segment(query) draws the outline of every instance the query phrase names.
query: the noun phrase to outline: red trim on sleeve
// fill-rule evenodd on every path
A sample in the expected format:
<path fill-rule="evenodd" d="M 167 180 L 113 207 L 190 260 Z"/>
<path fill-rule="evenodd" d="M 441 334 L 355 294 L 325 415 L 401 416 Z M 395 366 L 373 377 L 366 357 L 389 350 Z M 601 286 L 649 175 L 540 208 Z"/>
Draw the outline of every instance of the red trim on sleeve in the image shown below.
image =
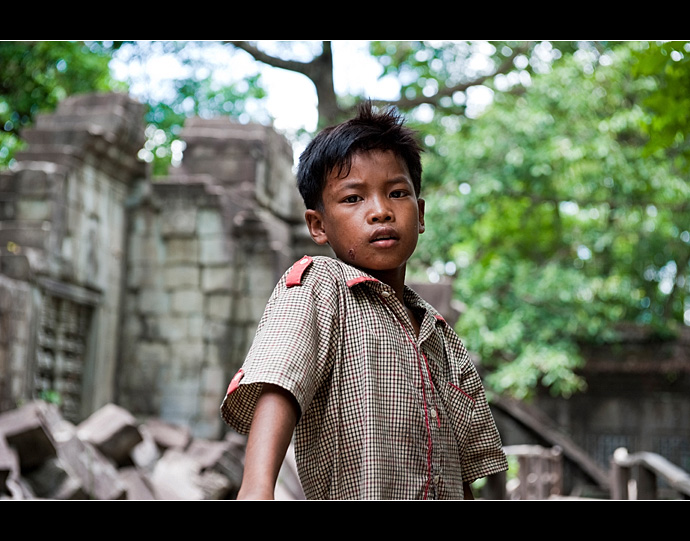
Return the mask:
<path fill-rule="evenodd" d="M 243 370 L 241 368 L 235 375 L 232 379 L 229 385 L 227 390 L 226 395 L 228 395 L 235 391 L 238 388 L 240 380 L 243 378 L 244 374 Z"/>
<path fill-rule="evenodd" d="M 313 260 L 310 256 L 305 256 L 294 264 L 292 268 L 289 272 L 286 278 L 286 285 L 288 288 L 291 287 L 301 285 L 302 278 L 303 274 L 310 265 Z"/>

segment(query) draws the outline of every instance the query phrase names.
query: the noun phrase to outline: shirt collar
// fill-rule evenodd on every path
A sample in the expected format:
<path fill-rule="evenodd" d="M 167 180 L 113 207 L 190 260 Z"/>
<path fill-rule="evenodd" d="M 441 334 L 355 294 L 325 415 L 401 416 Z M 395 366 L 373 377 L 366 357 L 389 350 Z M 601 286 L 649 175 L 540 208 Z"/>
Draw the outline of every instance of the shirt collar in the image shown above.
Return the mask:
<path fill-rule="evenodd" d="M 373 286 L 380 292 L 384 290 L 392 292 L 391 288 L 376 278 L 361 270 L 338 259 L 336 259 L 343 271 L 343 278 L 348 288 L 352 288 L 360 285 Z M 432 306 L 416 293 L 413 289 L 406 285 L 404 291 L 404 298 L 405 302 L 410 308 L 417 309 L 421 309 L 427 312 L 439 322 L 445 324 L 446 322 L 442 315 Z"/>

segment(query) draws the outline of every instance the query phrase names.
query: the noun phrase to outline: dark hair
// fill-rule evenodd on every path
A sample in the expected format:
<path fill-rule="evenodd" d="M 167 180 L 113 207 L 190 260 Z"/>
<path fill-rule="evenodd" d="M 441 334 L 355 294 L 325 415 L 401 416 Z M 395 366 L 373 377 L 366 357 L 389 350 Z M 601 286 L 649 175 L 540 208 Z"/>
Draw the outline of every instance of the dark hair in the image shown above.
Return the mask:
<path fill-rule="evenodd" d="M 339 176 L 347 176 L 353 155 L 360 151 L 383 150 L 391 150 L 405 161 L 417 196 L 420 196 L 422 171 L 421 160 L 422 149 L 415 137 L 415 132 L 404 126 L 404 120 L 395 108 L 389 107 L 379 111 L 374 109 L 369 100 L 360 105 L 357 116 L 350 120 L 324 129 L 313 139 L 301 155 L 297 172 L 297 184 L 307 209 L 316 209 L 322 206 L 322 194 L 328 175 L 337 170 Z"/>

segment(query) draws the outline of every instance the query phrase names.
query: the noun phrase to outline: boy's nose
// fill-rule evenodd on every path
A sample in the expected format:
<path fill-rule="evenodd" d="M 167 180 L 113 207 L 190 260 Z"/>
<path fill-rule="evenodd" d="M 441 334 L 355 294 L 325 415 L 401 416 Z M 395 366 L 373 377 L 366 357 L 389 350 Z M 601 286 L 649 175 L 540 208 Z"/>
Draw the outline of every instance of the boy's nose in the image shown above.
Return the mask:
<path fill-rule="evenodd" d="M 371 210 L 370 215 L 370 222 L 375 223 L 393 221 L 393 212 L 389 205 L 386 204 L 386 202 L 376 202 L 376 203 Z"/>
<path fill-rule="evenodd" d="M 384 214 L 373 216 L 372 219 L 373 222 L 378 222 L 382 221 L 384 222 L 388 221 L 392 221 L 392 215 L 389 213 L 384 213 Z"/>

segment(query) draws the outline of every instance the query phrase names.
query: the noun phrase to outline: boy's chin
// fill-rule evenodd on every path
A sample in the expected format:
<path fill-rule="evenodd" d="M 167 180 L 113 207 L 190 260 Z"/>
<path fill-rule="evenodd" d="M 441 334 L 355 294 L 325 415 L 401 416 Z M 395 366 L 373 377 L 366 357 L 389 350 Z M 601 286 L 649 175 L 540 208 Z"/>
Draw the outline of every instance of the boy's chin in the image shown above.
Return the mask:
<path fill-rule="evenodd" d="M 353 266 L 361 269 L 373 275 L 392 273 L 405 269 L 407 263 L 407 259 L 399 259 L 387 261 L 373 261 L 362 258 L 348 259 L 347 256 L 345 258 L 341 258 L 341 260 Z"/>

